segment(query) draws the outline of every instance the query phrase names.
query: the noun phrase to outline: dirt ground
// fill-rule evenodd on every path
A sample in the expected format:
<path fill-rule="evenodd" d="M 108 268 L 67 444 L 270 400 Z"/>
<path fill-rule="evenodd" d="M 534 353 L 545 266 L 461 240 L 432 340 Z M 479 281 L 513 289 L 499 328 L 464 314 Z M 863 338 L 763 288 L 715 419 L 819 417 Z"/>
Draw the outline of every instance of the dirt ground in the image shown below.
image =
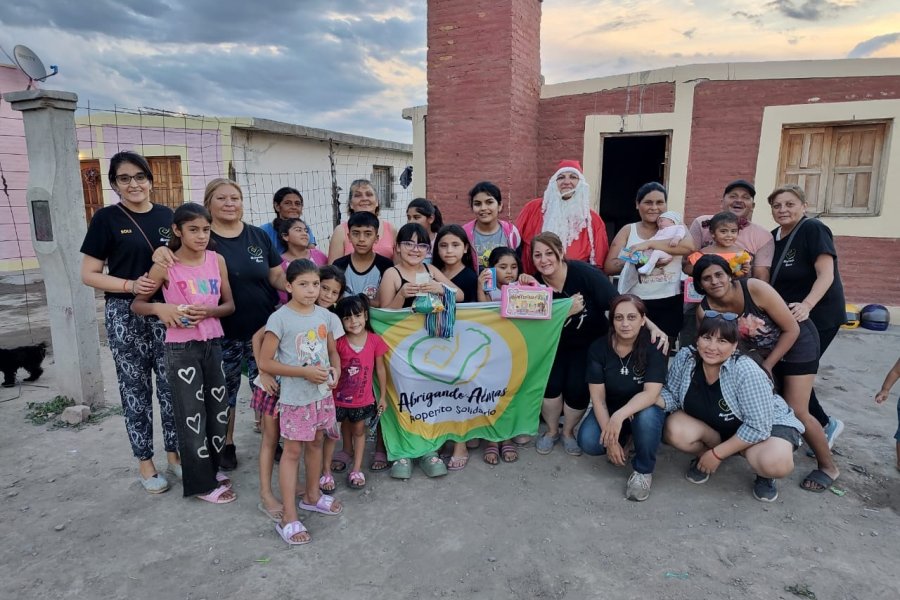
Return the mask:
<path fill-rule="evenodd" d="M 141 490 L 120 415 L 78 429 L 35 426 L 25 420 L 26 402 L 45 401 L 55 396 L 53 358 L 38 384 L 0 390 L 0 559 L 3 569 L 0 598 L 186 599 L 315 597 L 319 599 L 510 598 L 815 599 L 898 599 L 900 590 L 896 564 L 900 551 L 900 474 L 894 469 L 895 393 L 889 406 L 875 406 L 873 396 L 900 348 L 900 327 L 885 332 L 843 331 L 826 356 L 818 384 L 824 406 L 848 425 L 836 446 L 842 475 L 835 485 L 846 494 L 805 492 L 797 485 L 814 464 L 801 450 L 793 476 L 779 482 L 780 497 L 773 505 L 757 502 L 750 493 L 752 475 L 742 458 L 729 459 L 705 486 L 691 485 L 682 476 L 689 459 L 664 446 L 657 465 L 651 499 L 637 504 L 622 498 L 629 469 L 612 467 L 603 457 L 567 457 L 559 448 L 545 458 L 526 448 L 517 463 L 488 467 L 476 450 L 466 470 L 432 481 L 417 469 L 409 482 L 392 481 L 387 474 L 371 474 L 365 491 L 353 491 L 339 478 L 338 496 L 346 505 L 341 517 L 307 516 L 303 519 L 315 540 L 310 545 L 288 548 L 257 509 L 259 436 L 254 432 L 245 389 L 238 405 L 237 443 L 240 466 L 233 474 L 238 501 L 219 507 L 182 497 L 180 483 L 164 494 L 152 497 Z M 40 286 L 30 289 L 28 319 L 23 319 L 22 289 L 0 281 L 0 333 L 3 346 L 49 338 L 40 310 Z M 102 352 L 108 404 L 118 403 L 112 360 L 105 346 Z M 165 462 L 157 416 L 157 465 Z"/>

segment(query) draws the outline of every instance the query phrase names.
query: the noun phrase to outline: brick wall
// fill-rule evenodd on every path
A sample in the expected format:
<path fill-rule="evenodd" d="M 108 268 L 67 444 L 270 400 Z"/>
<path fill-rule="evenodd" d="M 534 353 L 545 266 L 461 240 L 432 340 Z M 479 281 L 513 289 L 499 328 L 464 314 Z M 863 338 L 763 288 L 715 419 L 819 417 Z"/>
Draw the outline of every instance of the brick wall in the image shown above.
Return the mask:
<path fill-rule="evenodd" d="M 900 277 L 897 273 L 897 259 L 900 255 L 900 238 L 877 238 L 845 237 L 835 237 L 838 254 L 838 262 L 847 302 L 856 303 L 861 307 L 867 304 L 874 303 L 892 306 L 900 306 Z"/>
<path fill-rule="evenodd" d="M 514 205 L 522 206 L 518 199 L 532 194 L 538 139 L 537 131 L 540 78 L 540 0 L 509 0 L 483 1 L 430 0 L 428 6 L 428 49 L 427 58 L 428 112 L 426 123 L 427 196 L 439 204 L 447 222 L 463 222 L 472 219 L 468 203 L 468 191 L 476 181 L 491 180 L 500 186 L 504 196 L 504 212 L 515 216 Z"/>
<path fill-rule="evenodd" d="M 892 77 L 853 77 L 806 79 L 701 82 L 695 87 L 694 110 L 687 182 L 686 213 L 689 220 L 701 214 L 716 212 L 720 208 L 722 193 L 727 182 L 740 178 L 752 178 L 756 168 L 763 111 L 766 106 L 804 104 L 815 96 L 817 104 L 868 99 L 900 99 L 900 76 Z M 771 190 L 758 190 L 758 196 L 764 200 Z"/>
<path fill-rule="evenodd" d="M 538 197 L 542 194 L 559 161 L 563 159 L 580 159 L 583 155 L 585 119 L 587 115 L 619 115 L 673 112 L 676 88 L 673 83 L 657 83 L 584 94 L 543 99 L 540 101 L 539 124 L 539 146 L 535 186 L 530 198 Z"/>

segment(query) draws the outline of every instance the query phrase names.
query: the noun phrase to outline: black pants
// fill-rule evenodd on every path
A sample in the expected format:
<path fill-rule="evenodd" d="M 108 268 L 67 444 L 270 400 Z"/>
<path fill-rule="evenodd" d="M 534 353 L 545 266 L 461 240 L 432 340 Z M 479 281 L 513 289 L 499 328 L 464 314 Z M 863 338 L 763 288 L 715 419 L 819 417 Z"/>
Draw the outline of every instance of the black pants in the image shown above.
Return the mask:
<path fill-rule="evenodd" d="M 811 393 L 809 405 L 809 412 L 823 427 L 827 426 L 830 419 L 819 402 L 814 388 Z M 836 336 L 840 326 L 826 329 L 817 329 L 820 340 L 820 359 Z"/>
<path fill-rule="evenodd" d="M 224 447 L 229 411 L 226 395 L 226 388 L 220 340 L 166 343 L 166 356 L 168 363 L 169 382 L 173 392 L 176 424 L 183 476 L 184 497 L 207 493 L 217 488 L 218 455 Z"/>

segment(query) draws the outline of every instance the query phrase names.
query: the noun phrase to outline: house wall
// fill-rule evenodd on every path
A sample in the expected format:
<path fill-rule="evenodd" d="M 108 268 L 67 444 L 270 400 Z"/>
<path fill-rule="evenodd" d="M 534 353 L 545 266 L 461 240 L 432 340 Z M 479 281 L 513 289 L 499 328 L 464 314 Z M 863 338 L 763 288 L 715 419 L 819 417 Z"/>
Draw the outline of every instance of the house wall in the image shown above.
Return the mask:
<path fill-rule="evenodd" d="M 4 181 L 0 185 L 0 273 L 20 271 L 39 267 L 31 242 L 31 231 L 28 210 L 26 204 L 26 195 L 28 183 L 28 160 L 22 113 L 11 109 L 9 104 L 0 99 L 0 173 Z M 28 84 L 28 77 L 15 67 L 0 64 L 0 94 L 25 89 Z"/>
<path fill-rule="evenodd" d="M 89 115 L 76 117 L 76 133 L 78 141 L 79 160 L 99 159 L 104 200 L 107 205 L 117 202 L 117 197 L 109 185 L 108 178 L 109 159 L 119 151 L 132 150 L 144 156 L 180 156 L 185 200 L 202 203 L 205 186 L 209 180 L 227 175 L 231 159 L 231 127 L 237 120 L 229 119 L 162 117 L 164 116 L 106 113 Z"/>
<path fill-rule="evenodd" d="M 427 61 L 428 97 L 427 132 L 425 140 L 427 167 L 427 197 L 437 201 L 449 222 L 463 222 L 472 219 L 467 191 L 478 181 L 489 180 L 500 186 L 504 199 L 503 214 L 514 217 L 523 199 L 533 197 L 538 143 L 538 105 L 540 90 L 540 26 L 541 4 L 539 0 L 501 0 L 466 2 L 455 0 L 431 0 L 428 4 L 428 48 Z"/>
<path fill-rule="evenodd" d="M 325 140 L 300 137 L 240 128 L 233 128 L 232 139 L 236 176 L 243 189 L 245 204 L 245 220 L 258 225 L 273 219 L 272 198 L 275 191 L 284 186 L 295 187 L 304 197 L 304 219 L 313 230 L 320 248 L 326 247 L 333 230 L 332 181 L 329 141 Z M 407 204 L 413 197 L 412 188 L 404 190 L 399 183 L 399 177 L 404 168 L 412 162 L 412 152 L 380 148 L 369 148 L 335 141 L 332 146 L 337 184 L 340 188 L 341 218 L 345 220 L 350 183 L 356 179 L 371 179 L 374 165 L 391 167 L 394 179 L 391 188 L 391 198 L 380 198 L 381 208 L 379 216 L 399 226 L 406 222 L 405 211 Z"/>

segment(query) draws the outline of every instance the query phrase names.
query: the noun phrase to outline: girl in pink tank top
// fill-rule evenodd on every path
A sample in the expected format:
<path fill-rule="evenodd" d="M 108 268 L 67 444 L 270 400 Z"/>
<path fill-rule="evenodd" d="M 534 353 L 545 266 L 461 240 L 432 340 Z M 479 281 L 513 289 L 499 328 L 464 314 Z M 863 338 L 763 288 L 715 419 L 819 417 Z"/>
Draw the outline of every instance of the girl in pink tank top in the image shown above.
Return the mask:
<path fill-rule="evenodd" d="M 231 503 L 236 499 L 229 477 L 218 469 L 218 457 L 223 448 L 229 415 L 220 341 L 223 334 L 220 318 L 234 313 L 234 304 L 223 257 L 207 249 L 210 240 L 211 216 L 201 204 L 188 203 L 178 208 L 174 214 L 170 245 L 177 262 L 170 269 L 154 264 L 148 276 L 156 282 L 156 289 L 149 293 L 138 295 L 132 304 L 132 310 L 138 314 L 158 317 L 166 326 L 166 370 L 156 375 L 167 379 L 172 389 L 181 464 L 174 474 L 182 476 L 184 495 L 217 504 Z M 161 286 L 164 302 L 152 301 Z"/>

